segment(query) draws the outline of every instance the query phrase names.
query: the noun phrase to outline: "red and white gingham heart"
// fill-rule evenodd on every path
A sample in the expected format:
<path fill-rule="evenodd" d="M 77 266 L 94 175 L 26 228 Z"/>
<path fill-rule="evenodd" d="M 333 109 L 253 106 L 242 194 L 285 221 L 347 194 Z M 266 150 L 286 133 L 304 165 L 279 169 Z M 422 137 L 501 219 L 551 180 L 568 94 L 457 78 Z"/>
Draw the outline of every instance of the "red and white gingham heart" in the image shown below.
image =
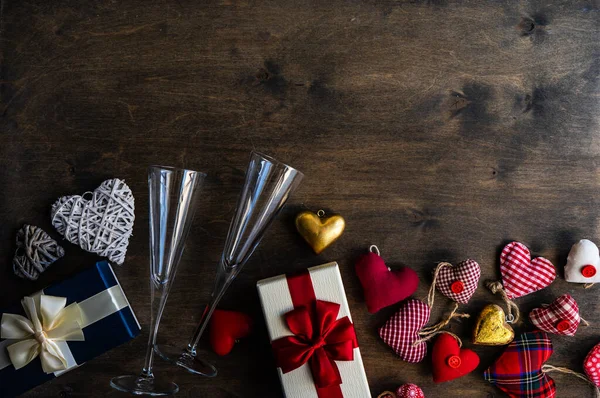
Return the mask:
<path fill-rule="evenodd" d="M 439 272 L 436 285 L 440 292 L 447 297 L 459 303 L 466 304 L 470 299 L 474 293 L 477 287 L 481 272 L 479 264 L 475 261 L 471 259 L 467 259 L 452 267 L 442 267 Z"/>
<path fill-rule="evenodd" d="M 552 263 L 548 260 L 542 257 L 538 257 L 532 260 L 529 249 L 523 244 L 519 242 L 511 242 L 503 248 L 500 258 L 500 269 L 502 277 L 502 283 L 505 291 L 509 299 L 521 297 L 544 288 L 551 284 L 556 277 L 556 271 Z"/>
<path fill-rule="evenodd" d="M 430 316 L 430 307 L 418 299 L 410 299 L 405 301 L 396 313 L 379 330 L 379 334 L 386 344 L 390 346 L 399 355 L 401 359 L 410 363 L 417 363 L 423 360 L 427 352 L 427 346 L 426 342 L 421 342 L 415 346 L 412 344 L 419 339 L 419 332 L 428 321 Z"/>
<path fill-rule="evenodd" d="M 580 318 L 578 305 L 574 299 L 568 293 L 559 297 L 551 304 L 545 307 L 540 308 L 536 308 L 531 311 L 529 316 L 532 323 L 539 329 L 549 333 L 572 336 L 575 334 L 580 323 Z"/>
<path fill-rule="evenodd" d="M 589 380 L 597 386 L 600 387 L 600 343 L 599 343 L 589 352 L 584 361 L 584 370 Z"/>

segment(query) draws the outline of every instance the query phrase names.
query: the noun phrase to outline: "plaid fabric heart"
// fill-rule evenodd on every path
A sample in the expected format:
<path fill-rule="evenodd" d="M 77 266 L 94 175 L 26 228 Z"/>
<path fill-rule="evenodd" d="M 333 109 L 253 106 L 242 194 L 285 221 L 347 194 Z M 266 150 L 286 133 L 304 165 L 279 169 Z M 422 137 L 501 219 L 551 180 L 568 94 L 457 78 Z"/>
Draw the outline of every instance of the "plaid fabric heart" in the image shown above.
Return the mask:
<path fill-rule="evenodd" d="M 492 364 L 484 373 L 484 378 L 513 398 L 554 398 L 556 393 L 555 381 L 540 369 L 553 352 L 552 343 L 547 333 L 538 330 L 521 335 L 508 345 L 501 357 Z"/>
<path fill-rule="evenodd" d="M 428 321 L 430 316 L 430 309 L 426 304 L 419 300 L 415 299 L 409 299 L 403 303 L 399 309 L 379 330 L 379 335 L 387 345 L 394 349 L 398 356 L 405 361 L 411 363 L 417 363 L 422 361 L 427 352 L 427 346 L 426 342 L 422 342 L 413 347 L 413 343 L 419 339 L 419 332 Z"/>
<path fill-rule="evenodd" d="M 597 386 L 600 387 L 600 343 L 599 343 L 589 352 L 584 361 L 584 370 L 589 380 Z"/>
<path fill-rule="evenodd" d="M 599 249 L 594 243 L 584 238 L 572 246 L 567 259 L 567 263 L 564 270 L 565 274 L 565 279 L 567 282 L 582 283 L 596 283 L 600 282 L 600 260 Z"/>
<path fill-rule="evenodd" d="M 505 291 L 509 299 L 521 297 L 544 288 L 552 283 L 556 277 L 556 271 L 552 263 L 548 260 L 542 257 L 538 257 L 532 260 L 529 249 L 523 244 L 519 242 L 512 242 L 506 245 L 502 251 L 500 258 L 500 269 L 502 277 L 502 283 Z"/>
<path fill-rule="evenodd" d="M 529 316 L 532 323 L 538 328 L 546 332 L 555 334 L 573 336 L 576 332 L 580 322 L 579 308 L 575 300 L 568 293 L 559 297 L 550 305 L 540 308 L 536 308 L 531 311 Z"/>
<path fill-rule="evenodd" d="M 442 267 L 439 272 L 436 286 L 441 293 L 447 297 L 459 303 L 463 304 L 467 304 L 477 288 L 480 277 L 481 271 L 479 264 L 475 260 L 468 259 L 452 267 Z"/>

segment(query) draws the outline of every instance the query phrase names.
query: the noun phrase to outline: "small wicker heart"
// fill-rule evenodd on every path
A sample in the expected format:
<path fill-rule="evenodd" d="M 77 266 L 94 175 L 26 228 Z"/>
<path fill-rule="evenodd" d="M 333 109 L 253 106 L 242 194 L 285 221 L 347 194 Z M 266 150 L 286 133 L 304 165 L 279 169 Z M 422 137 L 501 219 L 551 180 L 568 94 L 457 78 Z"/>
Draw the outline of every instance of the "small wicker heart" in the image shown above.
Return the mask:
<path fill-rule="evenodd" d="M 37 280 L 40 274 L 46 270 L 50 265 L 60 258 L 64 256 L 64 249 L 44 231 L 37 226 L 25 225 L 17 232 L 16 240 L 17 250 L 13 259 L 13 270 L 16 275 L 21 278 L 26 278 L 30 280 Z"/>
<path fill-rule="evenodd" d="M 120 179 L 105 180 L 93 193 L 87 193 L 82 196 L 77 195 L 61 197 L 53 204 L 51 214 L 53 226 L 70 242 L 79 246 L 85 250 L 102 256 L 119 265 L 124 262 L 127 248 L 134 224 L 134 198 L 129 187 Z M 90 196 L 89 200 L 86 196 Z"/>
<path fill-rule="evenodd" d="M 488 304 L 482 311 L 477 319 L 475 328 L 473 334 L 473 343 L 480 345 L 502 345 L 509 344 L 514 338 L 514 330 L 505 322 L 505 314 L 502 308 L 494 304 Z"/>

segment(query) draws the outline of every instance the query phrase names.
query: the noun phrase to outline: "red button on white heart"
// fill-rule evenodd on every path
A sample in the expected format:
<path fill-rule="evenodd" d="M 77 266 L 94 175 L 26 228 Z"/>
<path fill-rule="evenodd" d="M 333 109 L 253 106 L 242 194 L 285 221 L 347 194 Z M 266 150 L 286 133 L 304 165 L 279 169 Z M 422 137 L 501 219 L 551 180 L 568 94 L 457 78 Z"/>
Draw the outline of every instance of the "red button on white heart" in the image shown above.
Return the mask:
<path fill-rule="evenodd" d="M 587 278 L 590 278 L 596 275 L 596 268 L 592 265 L 587 265 L 583 267 L 581 271 L 582 275 Z"/>

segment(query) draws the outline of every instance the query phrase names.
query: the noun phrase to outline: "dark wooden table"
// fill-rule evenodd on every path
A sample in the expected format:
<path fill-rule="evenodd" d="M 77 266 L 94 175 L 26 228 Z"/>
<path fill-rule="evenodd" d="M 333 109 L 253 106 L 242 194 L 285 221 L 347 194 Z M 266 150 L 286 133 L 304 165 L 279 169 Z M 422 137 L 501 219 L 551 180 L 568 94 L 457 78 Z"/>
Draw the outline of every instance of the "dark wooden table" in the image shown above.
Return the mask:
<path fill-rule="evenodd" d="M 404 264 L 418 271 L 422 282 L 415 296 L 424 300 L 436 262 L 475 258 L 482 266 L 482 281 L 498 278 L 498 250 L 509 240 L 520 240 L 556 264 L 560 277 L 548 289 L 517 300 L 523 312 L 569 291 L 593 326 L 580 329 L 575 337 L 552 337 L 555 350 L 550 363 L 579 371 L 587 351 L 600 340 L 598 287 L 586 290 L 561 278 L 569 247 L 582 237 L 599 241 L 600 172 L 600 4 L 596 1 L 380 1 L 154 1 L 35 1 L 1 0 L 0 5 L 0 124 L 0 220 L 0 304 L 5 304 L 81 270 L 99 259 L 64 241 L 67 254 L 35 283 L 16 279 L 11 270 L 15 231 L 25 223 L 39 225 L 59 239 L 49 220 L 50 206 L 57 197 L 91 190 L 108 177 L 124 178 L 136 197 L 136 221 L 125 264 L 116 271 L 145 330 L 142 336 L 31 392 L 27 397 L 122 396 L 107 385 L 112 376 L 140 371 L 149 324 L 147 166 L 155 163 L 203 170 L 210 175 L 166 311 L 158 341 L 183 345 L 193 330 L 209 292 L 250 151 L 257 148 L 305 172 L 305 180 L 223 300 L 222 307 L 248 312 L 256 321 L 256 332 L 225 358 L 207 354 L 221 370 L 216 379 L 195 377 L 157 360 L 156 371 L 181 385 L 180 397 L 282 397 L 255 286 L 257 280 L 334 260 L 339 262 L 373 395 L 407 382 L 419 383 L 427 397 L 501 397 L 502 393 L 482 379 L 482 371 L 502 352 L 502 348 L 475 347 L 482 364 L 470 375 L 439 386 L 431 382 L 430 357 L 418 365 L 404 363 L 378 338 L 377 329 L 397 309 L 397 305 L 370 316 L 353 269 L 355 258 L 371 244 L 377 244 L 391 268 Z M 348 228 L 340 241 L 317 257 L 294 231 L 293 218 L 301 209 L 322 209 L 345 216 Z M 591 396 L 591 388 L 575 378 L 556 374 L 559 397 Z M 502 303 L 481 285 L 470 303 L 461 308 L 474 315 L 487 303 Z M 473 320 L 454 325 L 451 329 L 467 340 Z M 432 317 L 438 319 L 450 303 L 439 295 Z M 525 322 L 517 330 L 532 328 Z"/>

